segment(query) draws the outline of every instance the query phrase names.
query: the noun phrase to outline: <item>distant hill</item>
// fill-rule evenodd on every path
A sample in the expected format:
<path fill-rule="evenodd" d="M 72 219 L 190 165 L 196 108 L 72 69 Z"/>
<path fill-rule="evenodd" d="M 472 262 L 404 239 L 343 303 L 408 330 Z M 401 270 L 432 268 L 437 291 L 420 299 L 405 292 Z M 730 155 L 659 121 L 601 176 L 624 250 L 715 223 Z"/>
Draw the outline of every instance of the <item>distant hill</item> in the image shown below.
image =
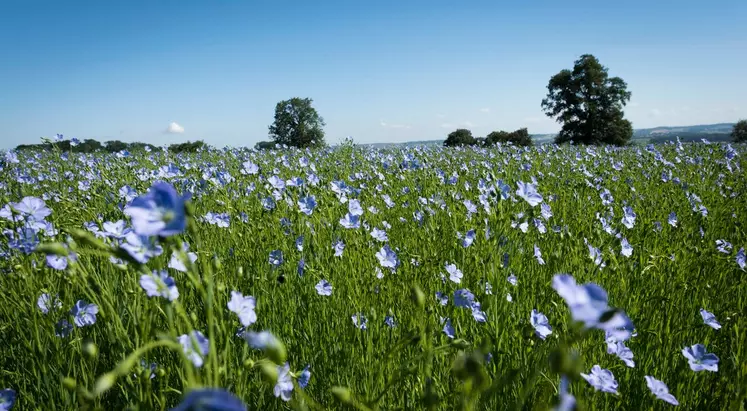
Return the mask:
<path fill-rule="evenodd" d="M 715 142 L 722 141 L 730 141 L 730 134 L 735 123 L 720 123 L 716 124 L 697 125 L 687 126 L 663 126 L 652 128 L 638 129 L 634 129 L 633 140 L 634 143 L 661 143 L 679 138 L 682 142 L 693 141 L 698 141 L 705 139 Z M 442 145 L 445 138 L 437 140 L 428 140 L 412 141 L 400 143 L 382 143 L 362 144 L 376 148 L 384 148 L 396 146 L 417 146 Z M 531 137 L 535 144 L 541 144 L 552 143 L 556 134 L 532 134 Z"/>
<path fill-rule="evenodd" d="M 665 134 L 692 133 L 715 134 L 730 134 L 735 123 L 719 123 L 717 124 L 685 126 L 664 126 L 652 128 L 634 130 L 634 137 L 651 136 Z"/>

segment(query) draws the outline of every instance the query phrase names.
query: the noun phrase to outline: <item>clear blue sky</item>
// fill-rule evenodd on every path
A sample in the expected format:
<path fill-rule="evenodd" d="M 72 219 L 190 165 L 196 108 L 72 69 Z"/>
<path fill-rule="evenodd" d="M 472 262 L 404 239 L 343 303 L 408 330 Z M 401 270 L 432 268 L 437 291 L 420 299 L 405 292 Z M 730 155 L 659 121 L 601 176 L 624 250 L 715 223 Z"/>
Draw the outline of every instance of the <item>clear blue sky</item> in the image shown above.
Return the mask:
<path fill-rule="evenodd" d="M 747 1 L 690 0 L 668 1 L 386 1 L 151 1 L 1 0 L 0 9 L 0 147 L 7 148 L 61 132 L 70 137 L 152 142 L 156 144 L 201 139 L 215 145 L 250 145 L 266 138 L 276 102 L 294 96 L 311 97 L 326 122 L 327 141 L 333 143 L 349 135 L 359 142 L 389 142 L 441 138 L 457 127 L 471 128 L 476 136 L 495 130 L 528 127 L 531 134 L 553 132 L 560 128 L 539 109 L 549 78 L 584 53 L 593 53 L 616 75 L 627 81 L 633 96 L 626 113 L 636 128 L 735 121 L 747 117 Z M 183 127 L 183 133 L 165 133 L 171 121 Z"/>

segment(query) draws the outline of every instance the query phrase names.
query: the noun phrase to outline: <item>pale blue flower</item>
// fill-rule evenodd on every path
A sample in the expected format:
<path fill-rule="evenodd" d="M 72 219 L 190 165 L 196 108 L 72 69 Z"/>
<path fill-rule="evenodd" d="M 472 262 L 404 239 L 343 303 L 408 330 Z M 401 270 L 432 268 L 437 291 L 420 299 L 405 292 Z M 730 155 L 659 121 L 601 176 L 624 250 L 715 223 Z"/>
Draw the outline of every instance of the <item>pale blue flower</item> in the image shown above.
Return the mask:
<path fill-rule="evenodd" d="M 371 232 L 371 236 L 378 241 L 382 242 L 386 242 L 388 241 L 388 237 L 386 231 L 378 229 L 379 228 L 374 228 Z"/>
<path fill-rule="evenodd" d="M 162 297 L 172 301 L 176 300 L 179 296 L 179 292 L 176 286 L 175 281 L 166 271 L 158 271 L 154 270 L 151 274 L 145 274 L 140 277 L 139 283 L 149 297 Z"/>
<path fill-rule="evenodd" d="M 222 389 L 208 388 L 200 388 L 189 391 L 182 402 L 169 411 L 247 411 L 246 405 L 238 398 L 234 395 Z"/>
<path fill-rule="evenodd" d="M 645 378 L 647 385 L 650 390 L 657 398 L 675 406 L 680 404 L 677 400 L 673 395 L 669 393 L 669 390 L 667 386 L 664 382 L 653 377 L 646 375 Z"/>
<path fill-rule="evenodd" d="M 636 214 L 630 206 L 624 206 L 623 209 L 624 215 L 621 221 L 623 225 L 629 229 L 631 229 L 634 227 L 636 218 Z"/>
<path fill-rule="evenodd" d="M 677 227 L 678 222 L 677 217 L 675 212 L 671 212 L 669 215 L 668 220 L 668 224 L 672 226 L 673 227 Z"/>
<path fill-rule="evenodd" d="M 67 319 L 62 319 L 56 323 L 55 328 L 55 335 L 58 337 L 64 338 L 68 336 L 73 331 L 74 327 Z"/>
<path fill-rule="evenodd" d="M 310 381 L 311 376 L 310 367 L 311 366 L 307 365 L 305 367 L 298 377 L 298 380 L 297 380 L 299 387 L 303 389 L 306 388 Z"/>
<path fill-rule="evenodd" d="M 534 247 L 534 255 L 539 265 L 544 265 L 545 263 L 544 259 L 543 259 L 541 251 L 539 247 L 535 244 Z"/>
<path fill-rule="evenodd" d="M 581 376 L 594 388 L 599 391 L 615 394 L 618 394 L 617 387 L 618 389 L 618 384 L 612 372 L 606 369 L 602 369 L 599 365 L 594 365 L 590 374 L 581 373 Z"/>
<path fill-rule="evenodd" d="M 300 198 L 297 203 L 301 212 L 308 216 L 310 216 L 317 205 L 314 195 L 304 197 Z"/>
<path fill-rule="evenodd" d="M 476 233 L 474 229 L 473 230 L 469 230 L 464 236 L 462 240 L 462 246 L 466 248 L 472 245 L 476 238 Z"/>
<path fill-rule="evenodd" d="M 518 188 L 516 191 L 516 194 L 523 199 L 532 207 L 539 205 L 543 201 L 543 197 L 537 192 L 536 184 L 520 182 L 517 182 Z"/>
<path fill-rule="evenodd" d="M 442 331 L 448 338 L 453 339 L 455 336 L 455 330 L 450 319 L 446 318 L 445 321 L 444 326 Z"/>
<path fill-rule="evenodd" d="M 533 309 L 530 315 L 530 322 L 532 326 L 535 330 L 535 333 L 540 339 L 545 340 L 548 335 L 552 334 L 552 329 L 546 316 L 535 309 Z"/>
<path fill-rule="evenodd" d="M 237 291 L 231 291 L 231 298 L 227 304 L 227 308 L 232 312 L 238 315 L 241 324 L 245 327 L 247 327 L 253 324 L 257 321 L 257 316 L 255 311 L 256 305 L 256 299 L 252 296 L 245 296 L 241 293 Z"/>
<path fill-rule="evenodd" d="M 445 269 L 446 267 L 446 270 L 449 275 L 449 279 L 453 282 L 458 284 L 461 283 L 461 279 L 463 278 L 463 274 L 462 271 L 457 268 L 455 264 L 446 264 Z"/>
<path fill-rule="evenodd" d="M 337 257 L 341 257 L 343 253 L 345 246 L 345 244 L 341 241 L 343 240 L 337 240 L 333 246 L 334 252 L 334 256 Z"/>
<path fill-rule="evenodd" d="M 364 212 L 362 206 L 361 208 L 360 201 L 357 199 L 353 199 L 349 200 L 348 205 L 349 214 L 356 216 L 361 216 Z"/>
<path fill-rule="evenodd" d="M 705 324 L 717 330 L 721 328 L 721 325 L 717 320 L 714 314 L 701 308 L 700 311 L 701 317 L 702 317 Z"/>
<path fill-rule="evenodd" d="M 28 220 L 37 221 L 42 221 L 53 212 L 46 206 L 44 201 L 38 198 L 28 196 L 30 197 L 24 197 L 20 202 L 12 204 L 12 207 Z"/>
<path fill-rule="evenodd" d="M 687 347 L 682 350 L 683 355 L 688 361 L 690 368 L 696 372 L 705 370 L 714 372 L 718 371 L 719 358 L 714 353 L 707 353 L 704 345 L 700 344 L 696 344 L 690 347 Z"/>
<path fill-rule="evenodd" d="M 245 331 L 242 335 L 247 342 L 249 346 L 255 349 L 264 350 L 278 346 L 279 346 L 280 342 L 271 332 L 267 331 L 253 332 L 255 331 Z"/>
<path fill-rule="evenodd" d="M 199 331 L 195 330 L 189 334 L 184 334 L 176 338 L 182 346 L 184 353 L 194 365 L 196 367 L 201 367 L 204 362 L 204 357 L 208 355 L 209 349 L 209 340 Z"/>
<path fill-rule="evenodd" d="M 466 308 L 470 308 L 473 304 L 475 300 L 475 295 L 467 289 L 459 289 L 454 292 L 453 297 L 454 305 L 457 307 Z"/>
<path fill-rule="evenodd" d="M 574 396 L 569 392 L 569 380 L 564 374 L 561 378 L 559 390 L 559 402 L 553 411 L 574 411 L 576 408 L 576 400 Z"/>
<path fill-rule="evenodd" d="M 366 318 L 363 314 L 359 313 L 352 316 L 351 317 L 351 318 L 353 322 L 356 327 L 362 330 L 366 330 L 367 328 L 367 320 Z"/>
<path fill-rule="evenodd" d="M 270 252 L 269 257 L 269 263 L 275 267 L 276 267 L 280 266 L 283 262 L 283 255 L 281 250 L 274 250 Z"/>
<path fill-rule="evenodd" d="M 131 217 L 134 231 L 139 235 L 150 236 L 158 235 L 164 237 L 181 233 L 186 229 L 186 223 L 185 198 L 180 196 L 172 185 L 164 182 L 156 182 L 145 195 L 136 198 L 125 208 L 124 213 Z"/>
<path fill-rule="evenodd" d="M 436 292 L 435 294 L 436 298 L 440 305 L 444 306 L 448 304 L 448 296 L 440 292 Z"/>
<path fill-rule="evenodd" d="M 339 220 L 339 222 L 344 228 L 349 229 L 356 229 L 360 227 L 360 216 L 347 213 L 344 217 Z"/>
<path fill-rule="evenodd" d="M 622 238 L 621 241 L 621 254 L 626 257 L 630 257 L 631 256 L 633 252 L 633 248 L 630 244 L 626 238 Z"/>
<path fill-rule="evenodd" d="M 325 296 L 330 296 L 332 293 L 333 289 L 332 285 L 328 282 L 326 280 L 322 279 L 316 284 L 315 288 L 318 294 L 318 295 Z"/>
<path fill-rule="evenodd" d="M 62 305 L 58 295 L 54 297 L 47 293 L 43 293 L 38 297 L 37 302 L 37 306 L 44 315 L 48 314 L 52 310 L 61 309 Z"/>
<path fill-rule="evenodd" d="M 397 256 L 388 245 L 384 245 L 375 255 L 378 260 L 381 267 L 395 269 L 399 263 Z"/>
<path fill-rule="evenodd" d="M 78 300 L 72 309 L 70 314 L 74 316 L 74 323 L 77 327 L 81 327 L 88 326 L 95 324 L 96 320 L 96 315 L 99 310 L 98 306 L 94 304 L 89 304 L 84 300 Z"/>
<path fill-rule="evenodd" d="M 4 389 L 0 391 L 0 411 L 7 411 L 11 410 L 14 406 L 16 401 L 17 396 L 15 391 L 11 389 Z"/>
<path fill-rule="evenodd" d="M 287 362 L 281 366 L 277 366 L 278 377 L 273 391 L 275 396 L 287 402 L 291 399 L 293 388 L 293 383 L 290 374 L 289 364 Z"/>

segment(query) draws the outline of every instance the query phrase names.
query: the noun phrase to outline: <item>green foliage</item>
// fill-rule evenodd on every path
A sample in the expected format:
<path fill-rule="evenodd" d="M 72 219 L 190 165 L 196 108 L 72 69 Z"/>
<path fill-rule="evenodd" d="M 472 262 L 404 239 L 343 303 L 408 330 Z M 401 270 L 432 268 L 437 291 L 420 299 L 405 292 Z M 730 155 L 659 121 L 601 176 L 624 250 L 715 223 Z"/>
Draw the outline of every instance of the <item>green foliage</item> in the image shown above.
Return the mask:
<path fill-rule="evenodd" d="M 323 127 L 325 124 L 323 119 L 312 105 L 313 100 L 309 98 L 303 98 L 294 97 L 277 103 L 275 110 L 274 120 L 273 124 L 269 126 L 269 134 L 275 143 L 293 147 L 320 147 L 325 145 Z"/>
<path fill-rule="evenodd" d="M 551 78 L 547 86 L 548 94 L 542 101 L 542 108 L 548 116 L 553 117 L 563 126 L 556 138 L 557 143 L 606 144 L 625 145 L 630 141 L 633 133 L 632 124 L 623 117 L 623 108 L 630 99 L 632 94 L 627 90 L 627 84 L 619 77 L 609 77 L 607 68 L 601 65 L 595 56 L 586 54 L 581 56 L 575 63 L 573 70 L 562 70 Z"/>
<path fill-rule="evenodd" d="M 257 143 L 256 143 L 254 147 L 257 150 L 270 150 L 276 148 L 277 144 L 273 141 L 261 141 Z"/>
<path fill-rule="evenodd" d="M 198 152 L 203 150 L 209 147 L 207 144 L 202 141 L 196 141 L 192 142 L 188 141 L 184 143 L 175 144 L 169 145 L 169 151 L 176 153 L 189 152 Z"/>
<path fill-rule="evenodd" d="M 494 131 L 487 135 L 486 140 L 486 145 L 491 146 L 500 143 L 504 144 L 509 143 L 520 146 L 532 146 L 532 141 L 527 129 L 528 128 L 522 128 L 512 132 L 500 131 Z"/>
<path fill-rule="evenodd" d="M 747 142 L 747 120 L 739 120 L 734 126 L 731 135 L 733 141 L 739 143 L 743 142 Z"/>
<path fill-rule="evenodd" d="M 457 129 L 449 134 L 443 144 L 445 147 L 466 146 L 475 145 L 477 141 L 472 135 L 471 131 L 467 129 Z"/>
<path fill-rule="evenodd" d="M 139 152 L 146 151 L 146 148 L 151 151 L 159 151 L 163 148 L 151 144 L 139 142 L 123 142 L 118 140 L 108 141 L 103 144 L 94 139 L 87 139 L 76 145 L 72 145 L 70 140 L 66 140 L 58 142 L 45 142 L 37 144 L 29 144 L 16 146 L 15 150 L 20 152 L 29 151 L 33 152 L 46 151 L 55 151 L 81 153 L 88 153 L 103 152 L 114 153 L 122 151 L 135 152 Z M 200 140 L 198 141 L 172 144 L 168 146 L 168 150 L 176 153 L 185 152 L 196 152 L 210 146 Z"/>

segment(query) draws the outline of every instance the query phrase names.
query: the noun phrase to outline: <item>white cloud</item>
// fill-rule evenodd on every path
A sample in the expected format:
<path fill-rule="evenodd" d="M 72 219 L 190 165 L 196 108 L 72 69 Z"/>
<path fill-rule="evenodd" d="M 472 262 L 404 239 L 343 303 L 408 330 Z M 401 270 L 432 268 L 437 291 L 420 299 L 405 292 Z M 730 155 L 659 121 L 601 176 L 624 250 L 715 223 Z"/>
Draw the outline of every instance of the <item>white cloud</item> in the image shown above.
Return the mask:
<path fill-rule="evenodd" d="M 490 112 L 490 108 L 481 108 L 480 111 L 484 113 L 488 113 Z"/>
<path fill-rule="evenodd" d="M 465 121 L 464 123 L 463 121 L 463 125 L 467 127 L 474 127 L 474 124 L 473 123 L 469 121 Z"/>
<path fill-rule="evenodd" d="M 633 102 L 632 102 L 628 104 L 628 107 L 635 108 L 635 107 L 639 107 L 639 103 Z"/>
<path fill-rule="evenodd" d="M 654 117 L 658 117 L 662 115 L 661 111 L 658 109 L 655 108 L 650 110 L 650 115 Z"/>
<path fill-rule="evenodd" d="M 386 121 L 381 120 L 380 123 L 381 126 L 386 128 L 397 129 L 410 129 L 411 127 L 410 125 L 400 124 L 391 124 L 384 122 Z"/>
<path fill-rule="evenodd" d="M 454 125 L 450 123 L 443 123 L 439 126 L 442 128 L 454 128 Z"/>
<path fill-rule="evenodd" d="M 165 131 L 168 134 L 179 134 L 184 133 L 184 127 L 175 122 L 171 122 Z"/>

